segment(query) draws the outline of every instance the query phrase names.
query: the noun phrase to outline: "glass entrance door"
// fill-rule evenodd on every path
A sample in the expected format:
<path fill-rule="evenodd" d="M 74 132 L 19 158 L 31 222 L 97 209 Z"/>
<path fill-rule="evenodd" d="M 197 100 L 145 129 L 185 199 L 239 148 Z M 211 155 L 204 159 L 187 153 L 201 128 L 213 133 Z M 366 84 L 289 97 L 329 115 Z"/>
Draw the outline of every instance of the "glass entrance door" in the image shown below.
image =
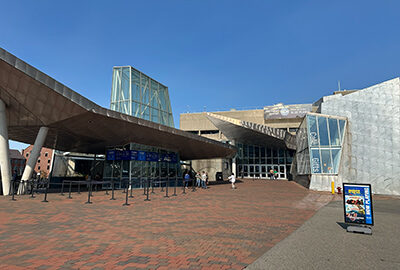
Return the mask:
<path fill-rule="evenodd" d="M 286 179 L 286 169 L 285 165 L 279 165 L 278 178 L 279 179 Z"/>
<path fill-rule="evenodd" d="M 256 178 L 260 178 L 260 166 L 259 165 L 255 165 L 255 173 L 254 177 Z"/>
<path fill-rule="evenodd" d="M 263 179 L 267 178 L 267 173 L 266 168 L 267 170 L 266 165 L 262 165 L 261 168 L 261 178 L 265 178 Z"/>

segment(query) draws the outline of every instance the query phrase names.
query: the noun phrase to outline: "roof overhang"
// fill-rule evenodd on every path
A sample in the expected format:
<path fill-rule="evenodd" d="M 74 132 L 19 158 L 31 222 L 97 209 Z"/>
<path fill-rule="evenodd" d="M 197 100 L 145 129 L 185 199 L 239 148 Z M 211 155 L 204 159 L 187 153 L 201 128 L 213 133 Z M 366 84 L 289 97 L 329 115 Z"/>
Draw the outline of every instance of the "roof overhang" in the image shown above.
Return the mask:
<path fill-rule="evenodd" d="M 7 109 L 8 130 L 10 139 L 26 143 L 33 144 L 40 127 L 45 126 L 50 129 L 43 146 L 63 151 L 69 151 L 98 154 L 104 153 L 109 147 L 126 145 L 131 142 L 157 147 L 178 152 L 182 160 L 215 158 L 232 156 L 237 152 L 235 147 L 177 129 L 155 123 L 117 112 L 106 109 L 89 100 L 57 81 L 4 50 L 0 47 L 0 98 L 6 103 Z"/>
<path fill-rule="evenodd" d="M 250 144 L 268 146 L 272 146 L 281 148 L 296 149 L 296 143 L 295 136 L 284 130 L 270 127 L 265 125 L 250 122 L 236 119 L 212 113 L 206 113 L 207 118 L 228 138 L 231 140 L 235 140 Z"/>

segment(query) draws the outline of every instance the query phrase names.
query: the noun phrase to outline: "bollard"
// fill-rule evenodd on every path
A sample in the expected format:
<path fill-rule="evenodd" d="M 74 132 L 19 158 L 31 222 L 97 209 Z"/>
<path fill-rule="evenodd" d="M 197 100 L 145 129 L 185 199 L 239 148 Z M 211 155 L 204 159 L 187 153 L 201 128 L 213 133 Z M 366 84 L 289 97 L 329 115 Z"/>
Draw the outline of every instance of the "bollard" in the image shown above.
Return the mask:
<path fill-rule="evenodd" d="M 130 204 L 128 202 L 128 196 L 129 194 L 128 187 L 127 185 L 126 194 L 126 198 L 124 199 L 126 199 L 124 204 L 122 205 L 125 206 L 129 206 Z"/>
<path fill-rule="evenodd" d="M 142 179 L 143 193 L 143 195 L 146 195 L 146 186 L 145 179 Z"/>
<path fill-rule="evenodd" d="M 115 200 L 114 195 L 114 182 L 112 178 L 111 182 L 112 194 L 112 198 L 109 200 Z"/>
<path fill-rule="evenodd" d="M 72 181 L 70 181 L 69 190 L 69 194 L 68 199 L 72 199 L 71 194 Z"/>
<path fill-rule="evenodd" d="M 45 193 L 45 195 L 43 201 L 41 202 L 47 202 L 45 203 L 49 202 L 47 200 L 47 195 L 49 183 L 48 181 L 46 184 Z"/>
<path fill-rule="evenodd" d="M 184 178 L 182 182 L 183 184 L 183 194 L 186 194 L 185 179 Z"/>
<path fill-rule="evenodd" d="M 64 179 L 62 182 L 61 192 L 60 195 L 63 196 L 64 196 L 63 189 L 64 191 Z"/>
<path fill-rule="evenodd" d="M 92 204 L 92 202 L 90 200 L 91 196 L 91 192 L 92 186 L 91 179 L 89 182 L 88 198 L 87 202 L 84 203 L 86 204 Z"/>
<path fill-rule="evenodd" d="M 79 180 L 78 182 L 78 194 L 80 194 L 80 186 L 81 182 Z"/>
<path fill-rule="evenodd" d="M 16 201 L 15 196 L 14 198 L 15 195 L 15 191 L 14 190 L 15 186 L 14 188 L 15 182 L 15 180 L 13 180 L 11 181 L 11 185 L 12 199 L 10 200 L 15 201 Z"/>
<path fill-rule="evenodd" d="M 334 180 L 332 177 L 331 184 L 331 192 L 334 196 L 335 192 L 335 185 Z"/>
<path fill-rule="evenodd" d="M 174 191 L 174 194 L 171 196 L 177 196 L 176 192 L 177 184 L 177 174 L 175 177 Z"/>
<path fill-rule="evenodd" d="M 161 192 L 164 192 L 164 186 L 162 184 L 163 180 L 162 182 L 161 177 L 159 177 L 159 183 L 161 188 Z"/>

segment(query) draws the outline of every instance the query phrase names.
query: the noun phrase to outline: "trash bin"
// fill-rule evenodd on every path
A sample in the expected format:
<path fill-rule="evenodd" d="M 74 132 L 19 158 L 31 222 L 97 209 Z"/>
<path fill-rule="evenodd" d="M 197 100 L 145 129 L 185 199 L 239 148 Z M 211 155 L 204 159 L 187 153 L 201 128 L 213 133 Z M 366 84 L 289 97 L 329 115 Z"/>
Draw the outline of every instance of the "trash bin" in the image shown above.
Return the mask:
<path fill-rule="evenodd" d="M 216 181 L 223 181 L 223 176 L 222 172 L 217 172 L 216 175 Z"/>

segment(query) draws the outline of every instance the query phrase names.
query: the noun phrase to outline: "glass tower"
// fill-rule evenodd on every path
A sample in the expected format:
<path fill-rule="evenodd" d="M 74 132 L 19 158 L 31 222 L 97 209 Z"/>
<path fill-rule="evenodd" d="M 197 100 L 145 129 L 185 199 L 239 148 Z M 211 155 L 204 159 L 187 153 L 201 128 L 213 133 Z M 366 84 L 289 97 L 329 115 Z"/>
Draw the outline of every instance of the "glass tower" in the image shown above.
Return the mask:
<path fill-rule="evenodd" d="M 168 90 L 168 87 L 165 86 L 130 66 L 124 66 L 120 67 L 114 67 L 113 72 L 111 98 L 110 109 L 167 126 L 174 127 L 174 123 Z"/>

